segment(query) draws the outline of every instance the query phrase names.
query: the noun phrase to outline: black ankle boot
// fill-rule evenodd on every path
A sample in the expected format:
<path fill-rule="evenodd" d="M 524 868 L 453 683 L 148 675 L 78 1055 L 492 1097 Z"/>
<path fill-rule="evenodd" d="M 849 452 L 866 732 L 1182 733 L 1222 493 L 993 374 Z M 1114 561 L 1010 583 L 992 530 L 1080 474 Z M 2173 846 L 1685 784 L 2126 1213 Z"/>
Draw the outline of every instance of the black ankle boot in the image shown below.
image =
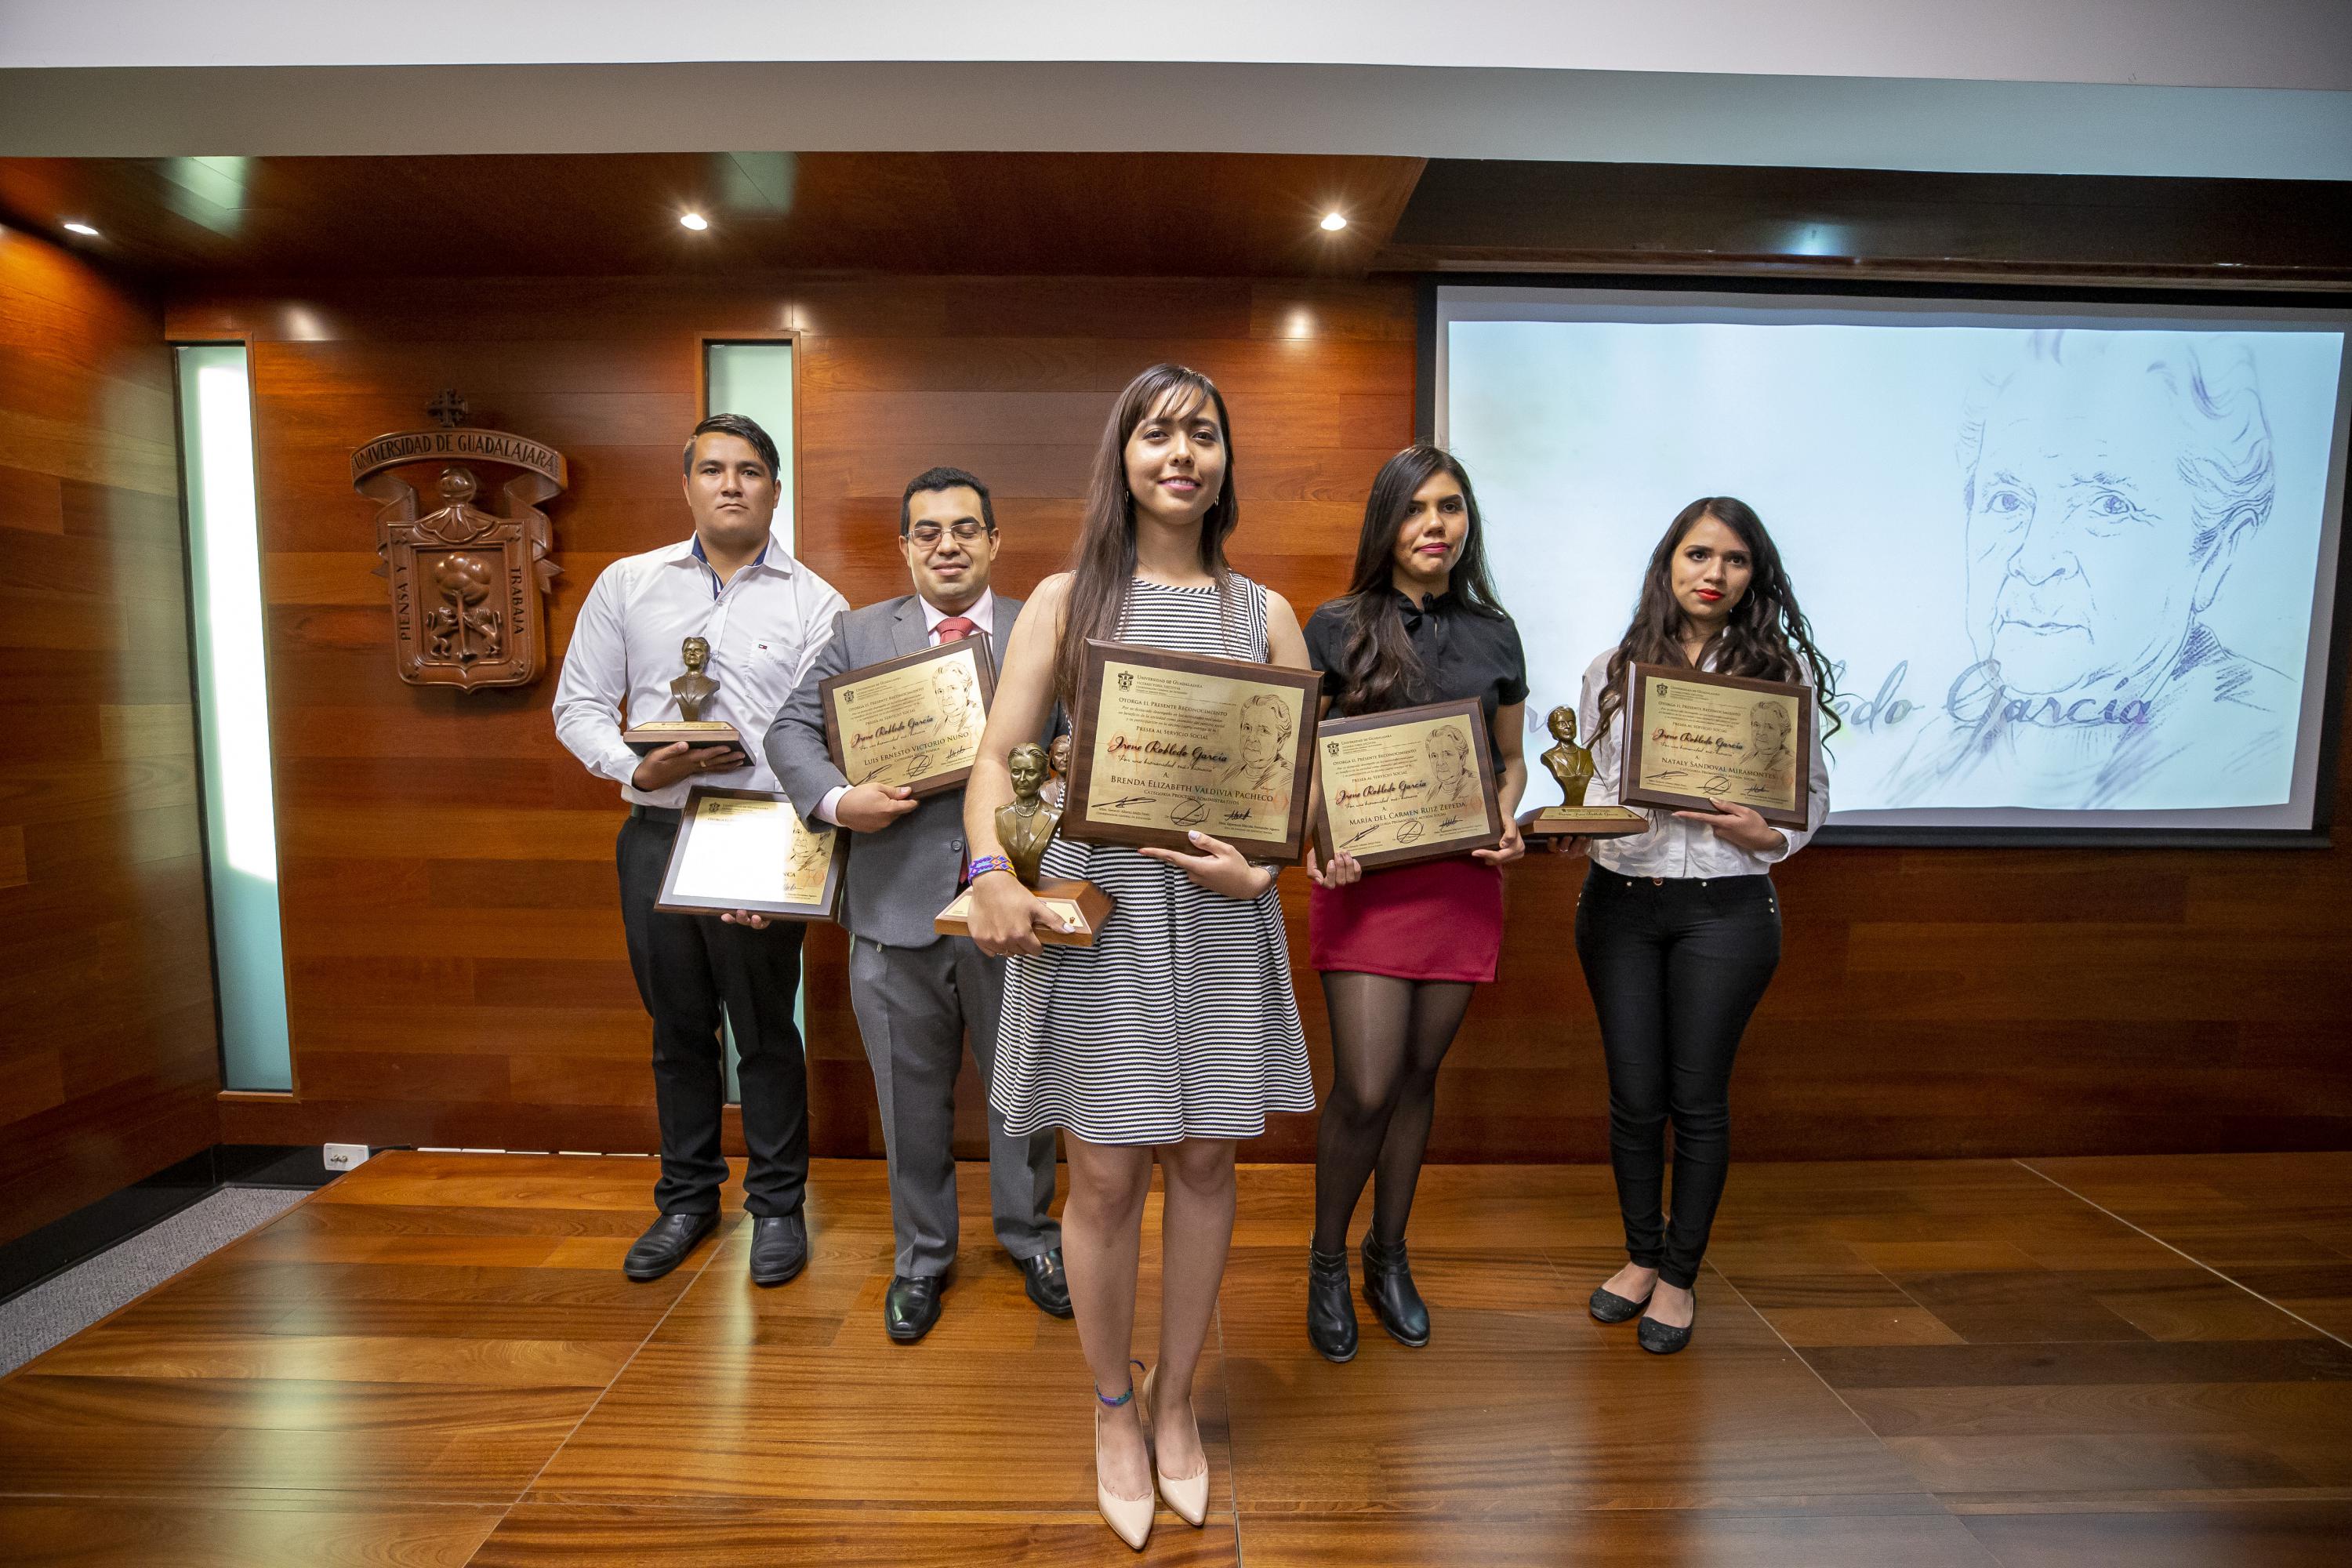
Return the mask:
<path fill-rule="evenodd" d="M 1387 1332 L 1402 1343 L 1416 1349 L 1428 1343 L 1431 1331 L 1427 1310 L 1417 1289 L 1409 1268 L 1404 1243 L 1385 1248 L 1369 1233 L 1362 1243 L 1361 1254 L 1365 1277 L 1364 1292 Z"/>
<path fill-rule="evenodd" d="M 1307 1300 L 1307 1333 L 1313 1347 L 1328 1361 L 1345 1363 L 1356 1355 L 1359 1342 L 1357 1318 L 1353 1303 L 1345 1251 L 1327 1254 L 1310 1247 Z"/>

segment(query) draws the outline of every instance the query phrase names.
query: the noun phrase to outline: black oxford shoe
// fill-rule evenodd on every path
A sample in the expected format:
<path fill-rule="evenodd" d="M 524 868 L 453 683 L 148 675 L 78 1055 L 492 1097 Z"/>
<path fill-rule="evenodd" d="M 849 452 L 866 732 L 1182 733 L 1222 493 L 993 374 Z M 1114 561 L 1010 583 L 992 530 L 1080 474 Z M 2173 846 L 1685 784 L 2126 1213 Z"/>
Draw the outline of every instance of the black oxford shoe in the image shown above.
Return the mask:
<path fill-rule="evenodd" d="M 715 1212 L 701 1214 L 664 1214 L 632 1246 L 625 1258 L 624 1273 L 631 1280 L 646 1281 L 660 1278 L 677 1268 L 698 1242 L 717 1229 L 719 1215 Z"/>
<path fill-rule="evenodd" d="M 1055 1248 L 1021 1261 L 1025 1294 L 1042 1311 L 1059 1319 L 1070 1319 L 1073 1312 L 1061 1249 Z"/>
<path fill-rule="evenodd" d="M 750 1253 L 750 1274 L 754 1284 L 764 1287 L 783 1284 L 797 1276 L 804 1268 L 810 1252 L 804 1220 L 800 1213 L 782 1216 L 755 1216 Z"/>
<path fill-rule="evenodd" d="M 936 1325 L 941 1311 L 942 1277 L 918 1278 L 895 1276 L 885 1295 L 884 1312 L 886 1333 L 896 1343 L 914 1343 L 925 1336 Z"/>

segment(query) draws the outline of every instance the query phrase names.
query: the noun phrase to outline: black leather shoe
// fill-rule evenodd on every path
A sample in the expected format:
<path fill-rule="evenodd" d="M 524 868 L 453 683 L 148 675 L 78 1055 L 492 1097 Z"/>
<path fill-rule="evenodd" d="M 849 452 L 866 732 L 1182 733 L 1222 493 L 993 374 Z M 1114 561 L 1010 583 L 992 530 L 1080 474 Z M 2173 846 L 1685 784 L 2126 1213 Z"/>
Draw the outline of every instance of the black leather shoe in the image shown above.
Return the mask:
<path fill-rule="evenodd" d="M 1415 1349 L 1426 1345 L 1432 1333 L 1427 1310 L 1411 1275 L 1404 1243 L 1385 1248 L 1369 1233 L 1362 1243 L 1361 1252 L 1364 1273 L 1364 1293 L 1387 1332 L 1402 1344 Z"/>
<path fill-rule="evenodd" d="M 1074 1316 L 1061 1250 L 1057 1247 L 1020 1261 L 1025 1294 L 1040 1310 L 1059 1319 L 1068 1319 Z"/>
<path fill-rule="evenodd" d="M 1343 1364 L 1353 1358 L 1359 1349 L 1359 1331 L 1345 1251 L 1327 1254 L 1310 1247 L 1307 1293 L 1307 1331 L 1311 1345 L 1328 1361 Z"/>
<path fill-rule="evenodd" d="M 1589 1311 L 1593 1318 L 1601 1323 L 1613 1325 L 1631 1321 L 1642 1312 L 1648 1303 L 1649 1296 L 1634 1301 L 1609 1290 L 1605 1288 L 1595 1289 L 1589 1300 Z"/>
<path fill-rule="evenodd" d="M 1677 1328 L 1660 1323 L 1644 1315 L 1637 1327 L 1637 1340 L 1642 1349 L 1652 1353 L 1663 1355 L 1676 1353 L 1687 1346 L 1693 1335 L 1696 1319 L 1696 1298 L 1693 1294 L 1693 1324 Z"/>
<path fill-rule="evenodd" d="M 944 1278 L 937 1276 L 918 1278 L 895 1276 L 885 1295 L 884 1316 L 886 1333 L 896 1343 L 913 1343 L 924 1337 L 937 1322 L 940 1313 Z"/>
<path fill-rule="evenodd" d="M 719 1215 L 715 1212 L 701 1214 L 664 1214 L 629 1248 L 624 1262 L 624 1274 L 632 1280 L 646 1281 L 657 1279 L 675 1269 L 698 1242 L 717 1229 Z"/>
<path fill-rule="evenodd" d="M 755 1216 L 750 1253 L 750 1274 L 754 1284 L 764 1287 L 789 1282 L 803 1269 L 809 1257 L 809 1246 L 803 1216 L 798 1213 L 782 1216 Z"/>

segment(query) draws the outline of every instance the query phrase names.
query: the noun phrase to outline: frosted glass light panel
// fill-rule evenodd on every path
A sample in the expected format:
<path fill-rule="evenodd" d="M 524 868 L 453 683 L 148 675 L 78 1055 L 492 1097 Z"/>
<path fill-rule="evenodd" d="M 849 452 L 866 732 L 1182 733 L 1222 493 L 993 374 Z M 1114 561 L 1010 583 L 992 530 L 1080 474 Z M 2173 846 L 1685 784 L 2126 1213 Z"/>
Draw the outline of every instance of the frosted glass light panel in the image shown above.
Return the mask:
<path fill-rule="evenodd" d="M 795 466 L 793 342 L 788 340 L 706 343 L 706 414 L 732 413 L 748 416 L 767 431 L 779 448 L 779 502 L 775 516 L 776 526 L 789 546 L 793 544 Z"/>
<path fill-rule="evenodd" d="M 795 479 L 793 342 L 786 341 L 706 342 L 706 414 L 732 413 L 749 416 L 765 430 L 777 446 L 779 499 L 773 524 L 790 548 L 796 548 L 793 527 Z M 727 1097 L 730 1103 L 740 1103 L 739 1053 L 730 1020 L 723 1027 Z M 795 993 L 794 1024 L 805 1034 L 803 989 Z"/>
<path fill-rule="evenodd" d="M 182 346 L 176 349 L 207 860 L 225 1086 L 240 1090 L 291 1090 L 292 1081 L 278 882 L 269 720 L 247 353 L 243 344 Z"/>

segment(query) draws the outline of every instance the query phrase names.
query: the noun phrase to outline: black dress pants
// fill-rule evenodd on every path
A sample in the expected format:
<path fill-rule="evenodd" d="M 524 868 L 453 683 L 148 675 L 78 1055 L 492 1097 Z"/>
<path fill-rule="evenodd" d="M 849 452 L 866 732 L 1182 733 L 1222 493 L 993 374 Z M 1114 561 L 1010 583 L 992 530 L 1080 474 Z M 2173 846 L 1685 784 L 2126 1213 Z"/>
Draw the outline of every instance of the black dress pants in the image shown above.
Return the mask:
<path fill-rule="evenodd" d="M 1695 1281 L 1728 1171 L 1728 1082 L 1739 1039 L 1780 958 L 1781 930 L 1776 893 L 1769 877 L 1760 875 L 1703 879 L 1625 878 L 1595 864 L 1589 872 L 1576 916 L 1577 946 L 1601 1030 L 1610 1090 L 1612 1158 L 1631 1262 L 1657 1269 L 1664 1282 L 1687 1289 Z M 1671 1222 L 1662 1220 L 1665 1129 L 1670 1121 L 1675 1133 Z"/>
<path fill-rule="evenodd" d="M 661 1141 L 661 1170 L 655 1198 L 662 1214 L 715 1214 L 728 1169 L 721 1152 L 721 1118 L 725 1094 L 721 1006 L 738 1044 L 742 1125 L 750 1157 L 744 1207 L 757 1217 L 783 1217 L 800 1210 L 809 1165 L 804 1047 L 793 1018 L 803 931 L 798 921 L 776 921 L 764 931 L 726 923 L 716 917 L 662 914 L 654 908 L 677 833 L 677 822 L 635 814 L 621 828 L 616 852 L 626 944 L 639 994 L 653 1021 L 653 1060 Z"/>

